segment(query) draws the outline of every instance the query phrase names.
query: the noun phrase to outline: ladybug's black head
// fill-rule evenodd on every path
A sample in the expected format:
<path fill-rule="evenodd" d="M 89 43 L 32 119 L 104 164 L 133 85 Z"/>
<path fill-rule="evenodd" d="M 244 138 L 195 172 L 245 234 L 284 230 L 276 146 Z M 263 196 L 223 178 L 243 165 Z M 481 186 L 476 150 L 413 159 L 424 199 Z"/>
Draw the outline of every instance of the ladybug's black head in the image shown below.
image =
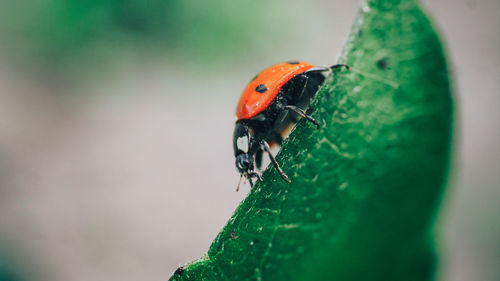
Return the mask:
<path fill-rule="evenodd" d="M 238 171 L 242 174 L 250 174 L 253 170 L 253 161 L 252 157 L 248 154 L 240 154 L 236 156 L 236 167 Z"/>
<path fill-rule="evenodd" d="M 258 141 L 254 138 L 252 132 L 247 125 L 239 122 L 237 122 L 235 128 L 233 139 L 234 154 L 236 158 L 235 165 L 241 176 L 240 179 L 241 184 L 241 178 L 244 177 L 249 180 L 248 181 L 253 188 L 253 183 L 252 178 L 256 178 L 261 181 L 260 175 L 254 171 L 254 155 L 256 152 L 256 146 L 258 145 Z M 239 188 L 239 183 L 236 190 L 240 189 Z"/>
<path fill-rule="evenodd" d="M 233 142 L 234 154 L 236 158 L 236 167 L 238 171 L 242 174 L 249 174 L 253 172 L 253 166 L 254 168 L 253 160 L 253 156 L 250 152 L 251 150 L 252 142 L 251 133 L 248 127 L 244 124 L 240 123 L 236 123 L 233 138 Z"/>

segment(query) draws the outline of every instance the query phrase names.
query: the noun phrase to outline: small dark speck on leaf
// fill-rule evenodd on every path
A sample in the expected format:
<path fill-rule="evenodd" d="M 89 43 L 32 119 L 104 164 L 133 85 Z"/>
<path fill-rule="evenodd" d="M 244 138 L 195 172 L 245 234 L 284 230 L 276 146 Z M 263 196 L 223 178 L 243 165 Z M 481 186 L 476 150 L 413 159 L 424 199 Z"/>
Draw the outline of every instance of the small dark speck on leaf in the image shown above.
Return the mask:
<path fill-rule="evenodd" d="M 235 230 L 232 230 L 231 233 L 231 239 L 234 240 L 238 238 L 238 236 L 236 236 L 236 234 Z"/>
<path fill-rule="evenodd" d="M 377 64 L 378 68 L 383 69 L 381 70 L 387 69 L 388 65 L 387 60 L 384 58 L 379 60 L 378 59 Z"/>
<path fill-rule="evenodd" d="M 325 97 L 327 101 L 330 100 L 330 96 L 331 97 L 329 92 L 328 91 L 325 95 Z"/>
<path fill-rule="evenodd" d="M 180 266 L 182 267 L 178 267 L 175 271 L 174 274 L 177 275 L 182 275 L 185 270 L 184 267 Z"/>

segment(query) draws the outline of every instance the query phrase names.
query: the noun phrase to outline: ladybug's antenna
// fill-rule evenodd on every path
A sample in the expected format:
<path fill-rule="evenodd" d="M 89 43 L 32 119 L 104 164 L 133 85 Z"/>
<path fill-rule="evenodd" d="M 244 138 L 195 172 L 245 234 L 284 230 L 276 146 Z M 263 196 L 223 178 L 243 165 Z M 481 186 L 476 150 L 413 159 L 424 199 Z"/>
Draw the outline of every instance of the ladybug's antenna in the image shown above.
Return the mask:
<path fill-rule="evenodd" d="M 246 172 L 241 174 L 240 179 L 237 186 L 236 191 L 237 193 L 239 190 L 239 188 L 241 184 L 242 178 L 245 177 L 245 179 L 244 183 L 246 183 L 247 179 L 249 182 L 252 189 L 254 184 L 251 177 L 256 177 L 257 179 L 257 181 L 262 181 L 262 179 L 260 175 L 256 172 Z"/>
<path fill-rule="evenodd" d="M 304 72 L 304 73 L 308 74 L 313 73 L 319 73 L 328 71 L 331 69 L 328 67 L 315 67 L 311 68 Z"/>
<path fill-rule="evenodd" d="M 243 176 L 243 174 L 241 174 L 240 177 L 236 190 L 236 192 L 238 192 L 240 187 Z"/>
<path fill-rule="evenodd" d="M 338 68 L 343 67 L 345 67 L 348 71 L 350 68 L 350 66 L 345 64 L 335 64 L 337 65 L 333 65 L 329 67 L 332 71 Z"/>

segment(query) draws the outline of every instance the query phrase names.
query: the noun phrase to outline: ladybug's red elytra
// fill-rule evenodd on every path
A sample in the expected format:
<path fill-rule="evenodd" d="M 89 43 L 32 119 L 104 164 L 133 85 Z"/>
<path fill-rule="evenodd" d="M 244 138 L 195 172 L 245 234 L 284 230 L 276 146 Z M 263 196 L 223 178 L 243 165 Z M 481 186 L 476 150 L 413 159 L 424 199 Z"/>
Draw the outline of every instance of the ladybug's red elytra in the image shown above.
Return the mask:
<path fill-rule="evenodd" d="M 339 67 L 348 67 L 347 65 L 339 64 L 328 67 L 317 67 L 304 61 L 290 61 L 274 65 L 262 71 L 252 79 L 243 92 L 236 109 L 236 121 L 233 139 L 234 154 L 236 158 L 236 167 L 242 177 L 247 178 L 253 187 L 252 177 L 261 180 L 260 174 L 255 171 L 254 166 L 259 170 L 262 163 L 262 156 L 264 152 L 269 156 L 271 162 L 282 178 L 287 183 L 291 182 L 282 170 L 271 153 L 269 143 L 271 142 L 281 145 L 283 138 L 282 133 L 289 127 L 298 121 L 299 116 L 305 118 L 319 128 L 318 122 L 306 113 L 306 109 L 324 80 L 327 72 Z"/>

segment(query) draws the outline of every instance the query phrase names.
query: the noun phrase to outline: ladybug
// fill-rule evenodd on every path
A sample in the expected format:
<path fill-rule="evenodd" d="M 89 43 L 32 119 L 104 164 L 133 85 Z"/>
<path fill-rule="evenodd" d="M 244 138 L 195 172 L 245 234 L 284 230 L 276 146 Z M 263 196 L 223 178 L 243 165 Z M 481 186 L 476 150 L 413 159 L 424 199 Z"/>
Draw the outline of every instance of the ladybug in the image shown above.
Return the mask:
<path fill-rule="evenodd" d="M 289 178 L 280 167 L 271 152 L 269 143 L 282 145 L 284 134 L 297 122 L 300 117 L 304 118 L 313 124 L 319 129 L 319 124 L 306 110 L 308 106 L 325 79 L 327 72 L 339 67 L 348 67 L 347 65 L 339 64 L 328 67 L 318 67 L 303 61 L 290 61 L 274 65 L 262 71 L 251 80 L 243 92 L 237 105 L 236 112 L 237 119 L 233 136 L 233 145 L 237 169 L 240 174 L 240 182 L 243 177 L 249 180 L 251 186 L 253 187 L 252 177 L 261 180 L 260 174 L 256 172 L 254 166 L 260 171 L 263 153 L 267 154 L 274 167 L 285 182 L 290 183 Z"/>

